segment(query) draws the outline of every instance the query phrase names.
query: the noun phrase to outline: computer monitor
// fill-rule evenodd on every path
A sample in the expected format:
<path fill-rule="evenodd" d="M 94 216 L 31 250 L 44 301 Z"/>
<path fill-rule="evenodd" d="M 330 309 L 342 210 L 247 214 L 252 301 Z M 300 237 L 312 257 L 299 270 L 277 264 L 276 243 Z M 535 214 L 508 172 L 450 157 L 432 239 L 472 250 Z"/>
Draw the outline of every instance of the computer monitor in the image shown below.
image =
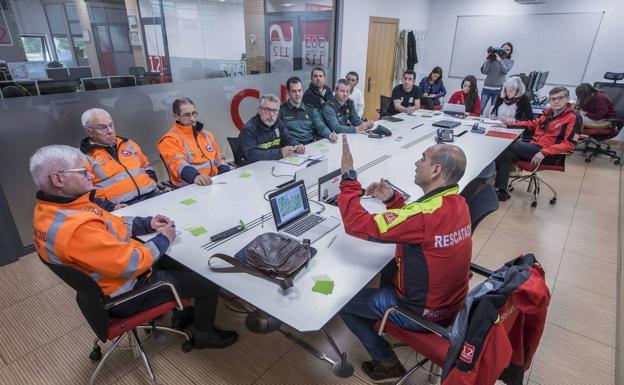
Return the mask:
<path fill-rule="evenodd" d="M 544 87 L 549 74 L 549 71 L 543 71 L 545 72 L 541 72 L 538 83 L 536 84 L 535 91 L 538 91 Z"/>
<path fill-rule="evenodd" d="M 96 77 L 94 78 L 82 78 L 81 80 L 83 88 L 86 91 L 105 89 L 110 89 L 109 77 Z"/>
<path fill-rule="evenodd" d="M 111 76 L 109 77 L 111 88 L 132 87 L 137 85 L 135 76 L 127 75 L 129 76 Z"/>
<path fill-rule="evenodd" d="M 64 67 L 60 68 L 48 68 L 46 69 L 47 77 L 48 79 L 57 80 L 66 80 L 70 78 L 68 69 Z"/>
<path fill-rule="evenodd" d="M 46 80 L 38 81 L 39 93 L 41 95 L 46 95 L 64 93 L 71 93 L 75 92 L 79 89 L 81 84 L 80 80 L 68 79 L 70 80 Z"/>
<path fill-rule="evenodd" d="M 7 63 L 10 72 L 13 80 L 32 80 L 47 79 L 48 77 L 46 71 L 46 63 L 42 61 L 38 61 L 36 62 L 15 62 Z"/>
<path fill-rule="evenodd" d="M 538 80 L 539 74 L 539 72 L 537 71 L 531 71 L 529 75 L 529 79 L 527 87 L 527 89 L 532 90 L 534 90 L 534 88 Z"/>
<path fill-rule="evenodd" d="M 79 66 L 77 67 L 69 67 L 69 78 L 73 79 L 92 78 L 93 74 L 90 66 Z"/>
<path fill-rule="evenodd" d="M 26 95 L 24 96 L 37 96 L 38 94 L 37 86 L 35 81 L 0 81 L 0 93 L 5 87 L 12 86 L 16 87 L 22 90 Z M 5 98 L 8 97 L 3 94 L 2 96 Z"/>

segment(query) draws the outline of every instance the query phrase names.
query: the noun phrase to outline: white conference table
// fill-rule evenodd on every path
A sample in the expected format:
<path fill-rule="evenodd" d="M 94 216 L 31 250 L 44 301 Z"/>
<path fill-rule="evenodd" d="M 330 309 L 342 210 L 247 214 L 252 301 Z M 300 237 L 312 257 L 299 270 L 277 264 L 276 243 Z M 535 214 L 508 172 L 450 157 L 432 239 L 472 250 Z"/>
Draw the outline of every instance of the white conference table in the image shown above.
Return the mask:
<path fill-rule="evenodd" d="M 214 177 L 211 186 L 190 185 L 116 211 L 116 215 L 133 216 L 165 215 L 175 220 L 178 235 L 166 254 L 228 291 L 300 332 L 324 331 L 341 359 L 343 367 L 348 364 L 323 327 L 351 298 L 367 285 L 394 256 L 394 245 L 369 242 L 346 235 L 342 225 L 312 244 L 318 251 L 307 267 L 296 276 L 293 288 L 284 294 L 277 285 L 260 278 L 243 273 L 216 273 L 209 269 L 208 260 L 213 254 L 222 253 L 232 256 L 260 234 L 276 231 L 269 204 L 264 194 L 290 178 L 275 175 L 291 175 L 306 165 L 294 166 L 274 161 L 261 161 Z M 447 116 L 435 116 L 431 118 L 398 114 L 401 122 L 380 122 L 392 131 L 392 136 L 376 140 L 360 134 L 347 135 L 359 179 L 364 186 L 383 177 L 416 199 L 424 193 L 414 183 L 414 164 L 428 147 L 434 145 L 436 128 L 431 125 L 436 119 L 455 120 Z M 454 144 L 463 148 L 467 158 L 466 172 L 459 184 L 461 189 L 472 180 L 510 144 L 512 140 L 472 133 L 470 129 L 474 121 L 468 121 L 453 129 L 457 134 L 467 130 L 462 136 L 456 137 Z M 325 139 L 306 146 L 306 154 L 322 154 L 328 161 L 328 172 L 340 168 L 342 149 L 341 141 L 332 143 Z M 239 224 L 239 219 L 247 224 L 247 230 L 223 241 L 211 242 L 210 236 Z M 313 291 L 314 277 L 328 275 L 334 282 L 333 292 L 328 296 Z M 384 210 L 384 205 L 376 199 L 364 199 L 362 204 L 370 213 Z M 319 215 L 340 218 L 338 207 L 325 204 L 325 210 Z M 202 226 L 207 232 L 196 237 L 190 230 Z M 315 200 L 317 187 L 308 188 L 309 198 Z M 311 202 L 310 209 L 314 212 L 320 209 L 319 203 Z M 213 266 L 226 266 L 225 262 L 213 261 Z M 193 204 L 185 205 L 180 202 L 193 199 Z M 334 363 L 330 358 L 318 357 Z M 335 241 L 328 247 L 335 235 Z"/>

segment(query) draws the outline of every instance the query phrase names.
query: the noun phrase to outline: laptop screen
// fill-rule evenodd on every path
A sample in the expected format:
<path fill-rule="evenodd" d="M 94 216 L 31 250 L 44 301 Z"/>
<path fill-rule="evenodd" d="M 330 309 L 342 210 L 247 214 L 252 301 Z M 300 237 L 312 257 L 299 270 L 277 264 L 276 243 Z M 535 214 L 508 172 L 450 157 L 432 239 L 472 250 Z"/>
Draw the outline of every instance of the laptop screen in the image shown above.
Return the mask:
<path fill-rule="evenodd" d="M 304 181 L 298 181 L 270 195 L 269 199 L 276 226 L 278 230 L 295 220 L 309 213 L 310 212 L 308 199 L 305 188 Z"/>

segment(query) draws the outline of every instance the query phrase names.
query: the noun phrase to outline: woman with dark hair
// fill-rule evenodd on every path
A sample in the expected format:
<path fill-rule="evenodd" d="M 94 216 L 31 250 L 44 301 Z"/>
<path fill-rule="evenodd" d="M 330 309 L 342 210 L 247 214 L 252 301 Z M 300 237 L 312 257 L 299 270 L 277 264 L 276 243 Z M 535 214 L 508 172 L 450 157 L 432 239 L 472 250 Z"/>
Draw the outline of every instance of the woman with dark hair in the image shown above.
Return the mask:
<path fill-rule="evenodd" d="M 436 106 L 441 105 L 440 98 L 446 95 L 446 90 L 443 83 L 443 73 L 441 67 L 435 67 L 428 76 L 422 78 L 419 85 L 423 93 L 421 100 L 423 108 L 432 110 Z"/>
<path fill-rule="evenodd" d="M 486 75 L 481 95 L 482 103 L 482 108 L 480 112 L 483 113 L 484 110 L 491 101 L 493 104 L 500 93 L 508 72 L 510 71 L 515 61 L 511 59 L 513 52 L 513 46 L 509 41 L 501 45 L 501 47 L 504 53 L 488 53 L 485 61 L 481 68 L 481 73 Z"/>
<path fill-rule="evenodd" d="M 461 90 L 454 92 L 448 102 L 450 104 L 463 104 L 467 113 L 472 116 L 480 116 L 480 99 L 478 94 L 476 77 L 472 75 L 467 75 L 462 81 Z"/>
<path fill-rule="evenodd" d="M 519 76 L 512 76 L 506 80 L 500 95 L 497 99 L 491 112 L 491 119 L 509 120 L 516 121 L 524 121 L 533 119 L 533 114 L 529 97 L 525 93 L 527 88 Z"/>
<path fill-rule="evenodd" d="M 612 119 L 616 117 L 613 103 L 609 96 L 602 90 L 594 88 L 593 86 L 587 83 L 583 83 L 576 87 L 575 91 L 577 98 L 575 109 L 581 113 L 583 120 L 583 125 L 586 127 L 599 128 L 607 126 L 611 123 L 603 121 L 606 119 Z"/>

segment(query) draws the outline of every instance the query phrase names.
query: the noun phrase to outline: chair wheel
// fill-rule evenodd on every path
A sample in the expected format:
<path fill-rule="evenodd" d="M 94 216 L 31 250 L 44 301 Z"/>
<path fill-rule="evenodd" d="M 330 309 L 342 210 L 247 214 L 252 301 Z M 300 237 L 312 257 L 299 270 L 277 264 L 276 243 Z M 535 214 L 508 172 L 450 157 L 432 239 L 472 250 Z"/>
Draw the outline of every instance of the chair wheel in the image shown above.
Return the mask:
<path fill-rule="evenodd" d="M 533 201 L 531 204 L 531 207 L 535 208 L 537 205 L 537 201 Z"/>
<path fill-rule="evenodd" d="M 591 160 L 591 158 L 586 158 L 585 161 L 585 163 L 589 163 Z"/>
<path fill-rule="evenodd" d="M 94 361 L 98 361 L 102 358 L 102 354 L 101 349 L 98 345 L 97 347 L 95 347 L 89 355 L 90 360 Z"/>
<path fill-rule="evenodd" d="M 512 192 L 514 189 L 514 187 L 509 187 L 508 190 L 510 192 Z"/>
<path fill-rule="evenodd" d="M 193 348 L 191 341 L 185 341 L 182 345 L 182 350 L 186 353 L 190 352 Z"/>
<path fill-rule="evenodd" d="M 614 164 L 619 165 L 621 161 L 619 160 L 621 159 L 616 159 L 614 162 Z"/>
<path fill-rule="evenodd" d="M 554 197 L 548 202 L 552 205 L 553 205 L 557 202 L 557 198 L 555 197 Z"/>

